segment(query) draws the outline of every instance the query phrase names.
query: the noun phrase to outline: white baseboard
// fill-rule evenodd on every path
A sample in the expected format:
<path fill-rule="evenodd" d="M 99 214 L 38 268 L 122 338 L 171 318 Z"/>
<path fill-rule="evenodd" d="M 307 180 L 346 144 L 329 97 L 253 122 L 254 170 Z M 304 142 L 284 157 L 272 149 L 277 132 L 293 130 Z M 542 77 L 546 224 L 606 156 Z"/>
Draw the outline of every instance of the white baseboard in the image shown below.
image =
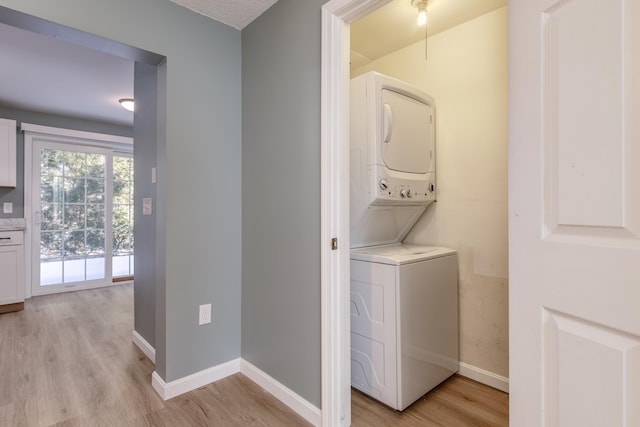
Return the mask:
<path fill-rule="evenodd" d="M 135 345 L 142 351 L 153 364 L 155 364 L 155 348 L 148 343 L 137 331 L 133 330 L 132 333 L 132 340 Z"/>
<path fill-rule="evenodd" d="M 239 358 L 166 383 L 155 370 L 152 375 L 152 386 L 164 401 L 184 393 L 191 391 L 239 372 L 243 374 L 258 385 L 263 388 L 302 417 L 315 426 L 321 426 L 321 410 L 252 364 Z"/>
<path fill-rule="evenodd" d="M 509 392 L 509 379 L 505 377 L 462 362 L 460 362 L 459 373 L 461 375 L 479 382 L 507 393 Z"/>
<path fill-rule="evenodd" d="M 279 400 L 295 412 L 304 418 L 314 426 L 320 426 L 322 421 L 321 410 L 278 381 L 244 359 L 240 359 L 240 372 L 257 384 L 273 395 Z"/>
<path fill-rule="evenodd" d="M 179 395 L 196 389 L 234 374 L 240 372 L 240 358 L 224 363 L 166 383 L 155 370 L 152 375 L 152 386 L 164 401 Z"/>

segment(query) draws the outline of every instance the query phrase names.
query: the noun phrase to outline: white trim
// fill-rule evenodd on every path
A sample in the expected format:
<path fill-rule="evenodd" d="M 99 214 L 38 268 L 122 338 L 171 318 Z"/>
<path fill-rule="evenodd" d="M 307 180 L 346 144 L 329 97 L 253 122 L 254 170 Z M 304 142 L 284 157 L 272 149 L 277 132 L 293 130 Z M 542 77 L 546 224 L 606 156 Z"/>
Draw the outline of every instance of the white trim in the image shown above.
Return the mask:
<path fill-rule="evenodd" d="M 73 138 L 86 140 L 90 140 L 120 144 L 128 144 L 133 145 L 134 141 L 133 138 L 92 132 L 81 131 L 69 129 L 46 126 L 28 123 L 21 123 L 21 131 L 35 133 L 47 136 L 56 136 L 68 138 Z"/>
<path fill-rule="evenodd" d="M 24 190 L 23 201 L 24 205 L 23 212 L 26 227 L 24 233 L 24 266 L 25 272 L 24 277 L 25 295 L 25 299 L 32 298 L 32 238 L 32 227 L 33 223 L 32 204 L 32 179 L 32 162 L 33 144 L 31 135 L 25 135 L 23 142 L 24 147 L 23 192 Z"/>
<path fill-rule="evenodd" d="M 509 378 L 497 374 L 463 362 L 460 362 L 459 373 L 460 375 L 497 389 L 507 393 L 509 392 Z"/>
<path fill-rule="evenodd" d="M 166 383 L 155 370 L 152 375 L 152 386 L 164 401 L 206 385 L 240 372 L 240 358 L 235 359 L 175 380 Z"/>
<path fill-rule="evenodd" d="M 238 358 L 228 362 L 203 370 L 182 378 L 166 383 L 155 370 L 152 374 L 152 387 L 164 401 L 212 383 L 237 373 L 241 373 L 275 397 L 314 426 L 320 426 L 322 422 L 322 413 L 320 409 L 246 360 Z M 155 351 L 134 329 L 132 333 L 134 343 L 151 359 L 142 346 L 146 345 L 152 352 L 155 360 Z M 135 342 L 139 339 L 142 343 Z"/>
<path fill-rule="evenodd" d="M 348 141 L 349 117 L 349 24 L 389 2 L 391 0 L 331 0 L 322 6 L 321 67 L 321 348 L 322 427 L 349 426 L 351 422 L 350 370 L 349 255 L 349 146 Z M 339 250 L 331 251 L 330 244 L 333 237 L 338 238 Z"/>
<path fill-rule="evenodd" d="M 349 269 L 349 263 L 344 260 L 348 257 L 349 233 L 340 232 L 339 226 L 345 223 L 339 220 L 340 210 L 339 172 L 340 168 L 339 133 L 344 131 L 344 125 L 337 113 L 336 104 L 345 101 L 339 86 L 340 78 L 340 53 L 331 52 L 333 34 L 337 31 L 335 26 L 340 26 L 340 20 L 333 15 L 331 7 L 335 2 L 328 2 L 322 9 L 322 34 L 321 159 L 321 356 L 322 426 L 350 426 L 350 392 L 347 388 L 350 384 L 350 365 L 344 360 L 346 351 L 350 346 L 344 340 L 348 335 L 350 317 L 343 293 L 348 292 L 348 287 L 339 287 L 339 283 L 346 283 L 340 273 L 343 267 Z M 332 252 L 330 242 L 333 237 L 338 238 L 338 250 Z M 347 385 L 345 379 L 349 379 Z"/>
<path fill-rule="evenodd" d="M 64 284 L 54 285 L 48 285 L 33 287 L 31 287 L 31 297 L 57 294 L 61 293 L 97 289 L 108 287 L 114 285 L 111 278 L 104 278 L 104 279 L 81 281 L 82 282 L 72 282 Z M 38 274 L 34 274 L 32 268 L 31 275 L 32 280 Z M 36 257 L 32 254 L 31 259 Z M 38 264 L 35 268 L 36 270 L 39 266 Z"/>
<path fill-rule="evenodd" d="M 22 123 L 21 130 L 25 135 L 25 143 L 28 138 L 43 141 L 85 146 L 101 148 L 111 150 L 118 153 L 133 153 L 134 140 L 133 138 L 107 134 L 52 127 L 26 123 Z"/>
<path fill-rule="evenodd" d="M 267 391 L 314 426 L 320 426 L 322 421 L 322 415 L 320 409 L 305 399 L 246 360 L 240 359 L 240 372 Z"/>
<path fill-rule="evenodd" d="M 155 356 L 156 352 L 154 347 L 150 345 L 148 341 L 141 336 L 136 330 L 132 330 L 132 341 L 146 356 L 154 365 L 155 363 Z"/>

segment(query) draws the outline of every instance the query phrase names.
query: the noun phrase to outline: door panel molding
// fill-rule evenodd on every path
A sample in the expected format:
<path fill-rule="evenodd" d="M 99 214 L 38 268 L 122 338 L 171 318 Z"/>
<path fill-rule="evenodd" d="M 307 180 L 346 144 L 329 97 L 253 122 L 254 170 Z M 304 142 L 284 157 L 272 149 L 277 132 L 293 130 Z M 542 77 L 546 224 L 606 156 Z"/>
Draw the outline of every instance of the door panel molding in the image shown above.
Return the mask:
<path fill-rule="evenodd" d="M 544 164 L 545 178 L 544 212 L 545 218 L 544 237 L 550 240 L 625 247 L 640 247 L 640 176 L 635 155 L 640 154 L 640 144 L 637 120 L 638 106 L 634 102 L 633 60 L 638 57 L 637 43 L 623 42 L 634 36 L 631 20 L 630 5 L 623 0 L 587 2 L 583 0 L 563 1 L 551 5 L 543 13 L 541 32 L 543 36 L 542 51 Z"/>
<path fill-rule="evenodd" d="M 637 404 L 640 399 L 640 391 L 634 381 L 627 381 L 628 378 L 637 378 L 640 373 L 640 337 L 586 320 L 545 308 L 543 313 L 544 349 L 544 410 L 547 426 L 577 425 L 638 425 L 640 421 L 640 408 Z"/>

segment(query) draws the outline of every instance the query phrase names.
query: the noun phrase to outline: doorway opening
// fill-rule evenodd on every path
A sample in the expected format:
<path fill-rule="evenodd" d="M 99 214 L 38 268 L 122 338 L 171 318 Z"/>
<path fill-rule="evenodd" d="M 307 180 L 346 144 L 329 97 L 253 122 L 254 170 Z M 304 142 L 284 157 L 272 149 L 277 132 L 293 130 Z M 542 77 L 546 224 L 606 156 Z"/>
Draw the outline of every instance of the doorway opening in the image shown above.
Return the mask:
<path fill-rule="evenodd" d="M 407 237 L 408 243 L 455 248 L 460 254 L 461 297 L 460 305 L 462 371 L 464 375 L 503 390 L 508 387 L 507 241 L 506 110 L 506 7 L 502 5 L 490 11 L 458 21 L 447 31 L 440 29 L 437 35 L 430 35 L 426 62 L 424 39 L 388 53 L 356 68 L 356 74 L 374 70 L 417 86 L 435 98 L 436 124 L 438 203 L 430 207 Z M 340 394 L 340 399 L 326 400 L 333 404 L 326 417 L 343 415 L 342 420 L 350 420 L 349 335 L 349 218 L 344 211 L 349 201 L 349 127 L 343 118 L 348 116 L 349 81 L 355 60 L 349 54 L 355 41 L 353 30 L 360 19 L 391 7 L 396 1 L 331 1 L 323 7 L 323 154 L 327 167 L 323 169 L 323 214 L 323 236 L 340 238 L 341 246 L 337 253 L 326 252 L 323 274 L 323 342 L 340 348 L 329 361 L 327 352 L 323 351 L 323 393 L 331 389 Z M 470 352 L 465 343 L 478 344 L 499 362 L 494 366 Z M 489 325 L 476 337 L 472 327 L 473 323 Z M 441 3 L 432 1 L 434 18 L 429 24 L 436 28 L 435 12 Z M 325 372 L 333 372 L 341 381 L 331 382 L 325 376 Z M 477 184 L 489 185 L 493 183 L 488 191 L 478 189 Z M 499 30 L 488 31 L 497 21 Z M 500 50 L 500 57 L 492 56 L 494 50 Z M 485 31 L 482 38 L 470 36 Z M 486 227 L 474 227 L 480 223 L 490 224 Z M 475 120 L 469 116 L 479 112 Z M 497 338 L 489 343 L 487 337 Z"/>
<path fill-rule="evenodd" d="M 118 57 L 133 65 L 130 70 L 136 104 L 135 119 L 127 136 L 136 140 L 133 150 L 129 149 L 123 162 L 137 170 L 145 170 L 144 178 L 150 176 L 152 167 L 164 172 L 165 136 L 164 130 L 166 113 L 166 58 L 158 54 L 68 27 L 4 7 L 0 7 L 0 24 L 16 31 L 46 39 L 64 43 L 72 49 L 80 47 L 86 51 Z M 164 259 L 164 249 L 162 245 L 156 248 L 156 232 L 164 228 L 164 217 L 148 216 L 144 224 L 140 223 L 141 215 L 135 215 L 134 233 L 142 244 L 136 247 L 135 265 L 144 265 L 143 273 L 136 271 L 136 282 L 134 286 L 135 337 L 137 332 L 151 342 L 160 332 L 156 333 L 156 310 L 163 309 L 156 302 L 157 298 L 164 299 L 162 283 L 156 280 L 156 261 Z M 111 248 L 112 253 L 123 263 L 112 262 L 110 275 L 125 277 L 126 272 L 131 273 L 131 259 L 126 246 L 131 242 L 130 217 L 122 217 L 118 227 L 127 232 L 118 234 L 118 230 L 112 230 L 110 238 L 104 237 L 105 248 Z M 97 132 L 113 135 L 111 122 L 94 118 L 89 129 L 72 126 L 77 121 L 70 115 L 60 123 L 46 120 L 47 114 L 36 113 L 37 109 L 20 111 L 34 112 L 29 121 L 59 128 L 73 128 L 87 132 Z M 162 172 L 158 174 L 157 184 L 150 179 L 134 179 L 135 194 L 152 194 L 155 198 L 154 207 L 157 212 L 164 204 L 164 180 Z M 25 262 L 25 298 L 31 298 L 31 266 L 35 261 Z M 32 253 L 32 226 L 25 229 L 25 254 Z M 102 239 L 93 223 L 81 230 L 83 237 L 88 234 Z M 123 211 L 130 208 L 130 201 L 112 201 L 111 206 Z M 25 205 L 24 214 L 26 224 L 33 224 L 34 210 Z M 70 203 L 67 210 L 72 211 L 81 205 L 88 209 L 96 209 L 95 203 L 85 200 L 88 204 L 78 202 L 74 207 Z M 121 184 L 128 189 L 131 185 L 130 177 L 121 176 L 118 183 L 107 183 L 115 187 Z M 80 180 L 91 181 L 94 177 L 86 175 L 67 178 Z M 80 241 L 78 229 L 77 249 L 82 249 L 80 243 L 84 244 L 86 256 L 87 240 Z M 142 199 L 136 198 L 133 205 L 142 212 Z M 141 326 L 137 318 L 152 319 Z M 122 238 L 112 247 L 113 237 Z M 98 254 L 92 249 L 89 259 Z M 111 154 L 119 163 L 117 152 Z M 83 272 L 88 271 L 85 265 Z"/>

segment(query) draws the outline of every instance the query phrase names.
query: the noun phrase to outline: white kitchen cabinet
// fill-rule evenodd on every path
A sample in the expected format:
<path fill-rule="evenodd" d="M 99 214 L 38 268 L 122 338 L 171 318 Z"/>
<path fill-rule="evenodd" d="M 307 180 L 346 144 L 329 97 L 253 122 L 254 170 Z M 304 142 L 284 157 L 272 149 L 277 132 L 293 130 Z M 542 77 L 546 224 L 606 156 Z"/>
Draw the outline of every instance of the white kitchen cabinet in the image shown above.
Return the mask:
<path fill-rule="evenodd" d="M 0 231 L 0 313 L 10 311 L 22 309 L 22 304 L 24 301 L 24 256 L 23 231 Z"/>
<path fill-rule="evenodd" d="M 0 119 L 0 187 L 16 187 L 16 121 L 9 119 Z"/>

